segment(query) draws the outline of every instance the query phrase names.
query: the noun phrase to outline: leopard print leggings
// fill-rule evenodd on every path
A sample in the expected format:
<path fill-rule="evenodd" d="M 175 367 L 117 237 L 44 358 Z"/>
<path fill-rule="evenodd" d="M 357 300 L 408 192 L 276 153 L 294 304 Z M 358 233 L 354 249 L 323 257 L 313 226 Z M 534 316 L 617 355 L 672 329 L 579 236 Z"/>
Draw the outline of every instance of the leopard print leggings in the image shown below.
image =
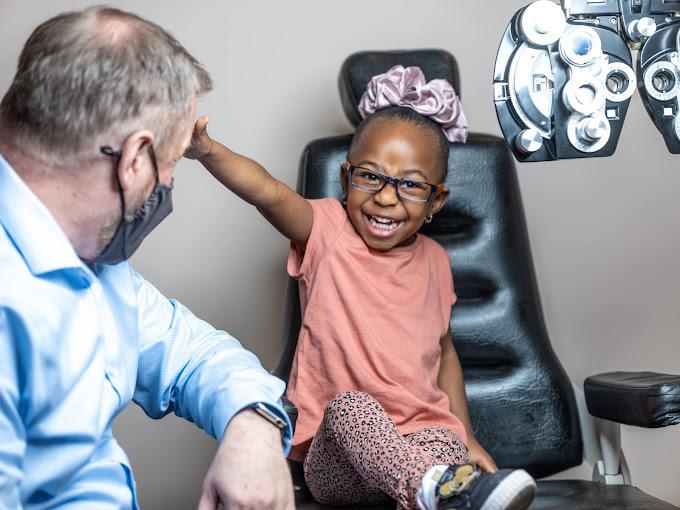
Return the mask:
<path fill-rule="evenodd" d="M 417 509 L 416 498 L 421 479 L 429 468 L 438 464 L 468 463 L 467 448 L 453 431 L 440 427 L 423 429 L 402 437 L 392 420 L 381 405 L 371 396 L 363 392 L 351 391 L 338 394 L 329 402 L 322 422 L 314 438 L 304 462 L 304 472 L 305 480 L 314 498 L 320 503 L 341 505 L 382 503 L 397 500 L 397 509 Z"/>

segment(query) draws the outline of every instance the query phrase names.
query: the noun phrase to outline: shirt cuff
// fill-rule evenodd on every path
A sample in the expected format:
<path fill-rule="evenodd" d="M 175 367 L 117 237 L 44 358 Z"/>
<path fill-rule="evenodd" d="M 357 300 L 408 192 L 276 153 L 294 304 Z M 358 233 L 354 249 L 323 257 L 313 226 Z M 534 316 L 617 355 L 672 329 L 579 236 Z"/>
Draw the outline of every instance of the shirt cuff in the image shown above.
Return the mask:
<path fill-rule="evenodd" d="M 270 410 L 285 421 L 286 425 L 282 431 L 282 445 L 284 456 L 287 456 L 290 450 L 293 434 L 293 427 L 290 419 L 284 409 L 281 401 L 274 398 L 263 398 L 263 391 L 254 391 L 251 387 L 243 390 L 231 388 L 230 395 L 222 399 L 218 399 L 218 404 L 215 409 L 212 421 L 216 439 L 220 440 L 233 417 L 241 411 L 253 407 L 258 403 L 262 403 Z"/>
<path fill-rule="evenodd" d="M 282 446 L 285 456 L 287 457 L 290 450 L 294 429 L 291 421 L 283 406 L 282 402 L 280 400 L 274 403 L 270 402 L 260 402 L 264 405 L 272 412 L 285 421 L 285 428 L 281 429 L 282 439 Z M 252 407 L 259 402 L 254 402 L 254 403 L 246 407 Z"/>

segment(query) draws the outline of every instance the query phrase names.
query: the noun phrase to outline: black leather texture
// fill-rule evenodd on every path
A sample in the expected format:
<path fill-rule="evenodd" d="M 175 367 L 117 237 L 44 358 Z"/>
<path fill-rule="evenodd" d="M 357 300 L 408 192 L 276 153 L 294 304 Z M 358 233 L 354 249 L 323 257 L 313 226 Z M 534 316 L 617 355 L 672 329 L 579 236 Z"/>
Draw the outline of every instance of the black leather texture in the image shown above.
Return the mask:
<path fill-rule="evenodd" d="M 583 457 L 575 402 L 571 384 L 555 356 L 548 340 L 534 278 L 525 224 L 514 166 L 503 139 L 489 135 L 471 134 L 466 145 L 452 143 L 447 184 L 451 191 L 451 199 L 424 232 L 444 246 L 450 254 L 458 302 L 453 310 L 451 327 L 455 345 L 463 366 L 471 416 L 477 437 L 502 467 L 523 467 L 535 476 L 545 476 L 579 464 Z M 340 165 L 345 160 L 351 135 L 316 140 L 306 147 L 301 162 L 299 190 L 307 198 L 333 197 L 341 198 Z M 299 310 L 290 310 L 291 303 L 298 304 L 297 285 L 291 285 L 287 299 L 291 322 L 287 323 L 286 353 L 276 373 L 287 379 L 299 329 Z"/>
<path fill-rule="evenodd" d="M 537 482 L 538 488 L 536 496 L 529 509 L 534 510 L 600 510 L 605 509 L 628 510 L 670 510 L 678 508 L 649 495 L 635 487 L 622 485 L 606 486 L 595 482 L 578 480 L 549 480 Z M 295 489 L 296 506 L 297 510 L 362 510 L 366 509 L 381 510 L 394 510 L 396 504 L 392 503 L 378 506 L 359 506 L 351 505 L 342 507 L 320 504 L 315 501 L 305 486 L 301 463 L 295 462 L 290 462 Z"/>
<path fill-rule="evenodd" d="M 453 311 L 451 327 L 455 345 L 464 370 L 470 413 L 476 436 L 502 467 L 523 467 L 536 477 L 546 476 L 579 464 L 582 460 L 582 447 L 575 400 L 571 384 L 550 346 L 538 297 L 518 183 L 513 161 L 502 137 L 471 133 L 466 144 L 451 144 L 447 185 L 451 191 L 449 201 L 423 232 L 438 241 L 450 254 L 458 302 Z M 300 164 L 298 191 L 307 198 L 341 197 L 340 166 L 346 157 L 351 135 L 314 140 L 304 150 Z M 426 50 L 422 52 L 367 52 L 349 57 L 343 66 L 340 82 L 343 97 L 364 89 L 370 77 L 401 61 L 405 65 L 415 64 L 426 54 L 428 68 L 446 70 L 457 84 L 457 66 L 453 57 L 442 51 Z M 287 380 L 299 330 L 298 285 L 292 284 L 288 291 L 283 358 L 275 372 Z"/>
<path fill-rule="evenodd" d="M 456 61 L 451 54 L 445 51 L 436 49 L 423 49 L 425 50 L 402 51 L 368 51 L 353 54 L 346 59 L 341 68 L 339 79 L 340 92 L 343 109 L 348 119 L 354 126 L 358 125 L 361 119 L 357 106 L 369 80 L 374 76 L 385 72 L 395 65 L 400 64 L 406 67 L 415 65 L 420 67 L 428 81 L 435 79 L 446 79 L 453 85 L 456 92 L 460 97 L 460 87 L 458 66 Z"/>
<path fill-rule="evenodd" d="M 605 509 L 626 510 L 676 510 L 677 507 L 650 496 L 635 487 L 622 485 L 616 486 L 605 486 L 594 482 L 569 480 L 552 480 L 548 481 L 539 481 L 537 495 L 528 510 L 601 510 Z M 341 507 L 316 503 L 308 494 L 297 492 L 296 509 L 302 510 L 394 510 L 394 503 L 377 506 L 349 506 Z"/>
<path fill-rule="evenodd" d="M 585 379 L 584 388 L 588 410 L 594 416 L 624 424 L 650 428 L 663 427 L 680 423 L 680 376 L 650 372 L 611 372 L 592 376 Z"/>

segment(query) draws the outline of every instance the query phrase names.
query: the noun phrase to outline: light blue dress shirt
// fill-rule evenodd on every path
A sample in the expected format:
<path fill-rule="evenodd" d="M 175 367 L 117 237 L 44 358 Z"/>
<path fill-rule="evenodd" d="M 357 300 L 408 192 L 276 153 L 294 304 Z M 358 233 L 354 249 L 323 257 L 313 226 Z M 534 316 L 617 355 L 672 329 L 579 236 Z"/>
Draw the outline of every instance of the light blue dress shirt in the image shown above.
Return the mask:
<path fill-rule="evenodd" d="M 170 412 L 194 422 L 218 440 L 235 412 L 261 401 L 289 423 L 283 439 L 286 454 L 290 445 L 291 426 L 279 402 L 285 384 L 265 371 L 255 356 L 244 349 L 232 336 L 209 326 L 176 301 L 167 299 L 125 263 L 91 269 L 80 260 L 53 216 L 0 155 L 0 508 L 53 509 L 137 509 L 134 482 L 128 459 L 112 435 L 112 420 L 133 399 L 151 418 L 159 418 Z"/>

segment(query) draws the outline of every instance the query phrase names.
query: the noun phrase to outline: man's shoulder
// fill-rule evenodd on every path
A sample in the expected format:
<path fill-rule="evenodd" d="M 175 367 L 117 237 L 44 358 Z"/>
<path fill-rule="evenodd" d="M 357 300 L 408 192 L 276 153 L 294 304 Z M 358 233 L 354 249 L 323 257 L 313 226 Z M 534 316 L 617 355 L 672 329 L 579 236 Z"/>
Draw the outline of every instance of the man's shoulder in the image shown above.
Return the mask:
<path fill-rule="evenodd" d="M 38 287 L 35 285 L 34 278 L 23 257 L 18 250 L 2 225 L 0 223 L 0 283 L 0 316 L 9 328 L 0 328 L 0 341 L 6 333 L 12 339 L 13 335 L 12 331 L 16 328 L 15 333 L 22 330 L 21 337 L 22 343 L 31 342 L 25 335 L 30 335 L 29 331 L 33 330 L 32 324 L 43 324 L 40 311 L 45 312 Z M 27 350 L 32 348 L 28 345 L 23 345 Z"/>
<path fill-rule="evenodd" d="M 77 298 L 74 292 L 59 275 L 50 274 L 39 277 L 33 274 L 25 259 L 0 223 L 0 283 L 0 310 L 21 322 L 26 330 L 43 332 L 47 338 L 62 327 L 64 316 L 72 313 L 75 308 L 74 304 Z"/>

